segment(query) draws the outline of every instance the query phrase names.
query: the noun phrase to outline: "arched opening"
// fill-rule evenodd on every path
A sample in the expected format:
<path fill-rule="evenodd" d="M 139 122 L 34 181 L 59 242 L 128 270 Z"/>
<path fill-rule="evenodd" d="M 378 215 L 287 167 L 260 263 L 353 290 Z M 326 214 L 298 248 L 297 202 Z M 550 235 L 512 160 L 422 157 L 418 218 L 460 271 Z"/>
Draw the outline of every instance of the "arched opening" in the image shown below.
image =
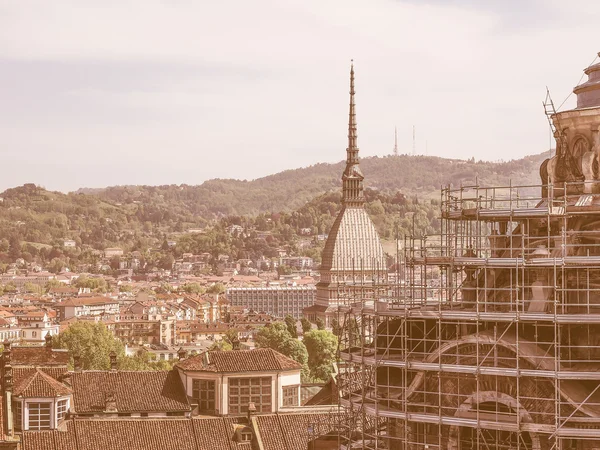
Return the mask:
<path fill-rule="evenodd" d="M 451 426 L 448 443 L 448 450 L 540 450 L 541 447 L 539 437 L 534 433 L 510 430 L 511 425 L 516 425 L 519 421 L 523 423 L 531 422 L 531 418 L 528 412 L 512 397 L 506 394 L 489 391 L 481 391 L 474 394 L 460 406 L 456 413 L 457 417 L 468 419 L 477 419 L 483 425 L 479 427 L 461 426 Z M 486 428 L 485 423 L 500 425 Z M 499 426 L 504 424 L 508 426 Z"/>

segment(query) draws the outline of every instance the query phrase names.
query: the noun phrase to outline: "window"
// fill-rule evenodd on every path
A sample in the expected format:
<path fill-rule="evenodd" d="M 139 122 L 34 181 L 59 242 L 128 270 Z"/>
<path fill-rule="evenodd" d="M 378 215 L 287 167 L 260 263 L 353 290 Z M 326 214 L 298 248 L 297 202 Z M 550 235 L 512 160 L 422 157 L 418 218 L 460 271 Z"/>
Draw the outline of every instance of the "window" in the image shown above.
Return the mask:
<path fill-rule="evenodd" d="M 57 403 L 57 421 L 60 420 L 64 418 L 68 409 L 68 400 L 64 399 L 65 400 L 59 400 Z"/>
<path fill-rule="evenodd" d="M 287 386 L 283 387 L 283 407 L 290 406 L 298 406 L 298 386 L 297 385 L 293 386 Z"/>
<path fill-rule="evenodd" d="M 29 430 L 41 430 L 50 429 L 50 403 L 28 403 L 28 418 L 29 422 L 28 427 Z"/>
<path fill-rule="evenodd" d="M 14 422 L 14 426 L 16 431 L 21 431 L 22 429 L 22 402 L 20 401 L 14 400 L 13 406 Z"/>
<path fill-rule="evenodd" d="M 252 435 L 251 431 L 243 430 L 240 435 L 240 440 L 243 442 L 251 442 L 252 440 Z"/>
<path fill-rule="evenodd" d="M 254 402 L 257 412 L 271 412 L 271 377 L 258 377 L 254 378 L 229 378 L 229 414 L 237 414 L 247 412 L 249 402 Z"/>
<path fill-rule="evenodd" d="M 208 412 L 215 412 L 215 380 L 192 380 L 192 397 L 197 400 L 198 404 L 199 411 Z"/>

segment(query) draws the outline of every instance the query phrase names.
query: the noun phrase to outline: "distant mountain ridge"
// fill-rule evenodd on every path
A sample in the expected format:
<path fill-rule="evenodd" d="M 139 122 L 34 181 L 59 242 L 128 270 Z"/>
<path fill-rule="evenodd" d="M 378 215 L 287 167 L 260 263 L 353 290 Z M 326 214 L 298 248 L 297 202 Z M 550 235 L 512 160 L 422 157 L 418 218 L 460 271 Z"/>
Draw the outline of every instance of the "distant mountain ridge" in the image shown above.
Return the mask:
<path fill-rule="evenodd" d="M 341 188 L 341 175 L 345 162 L 341 161 L 334 164 L 320 163 L 308 167 L 288 170 L 250 181 L 230 179 L 211 179 L 199 185 L 123 186 L 114 186 L 101 189 L 82 189 L 76 191 L 96 196 L 109 203 L 176 203 L 192 214 L 201 216 L 206 219 L 234 215 L 254 215 L 269 211 L 293 211 L 317 196 Z M 473 159 L 467 161 L 430 156 L 414 156 L 406 155 L 362 158 L 361 164 L 365 177 L 365 186 L 386 192 L 400 190 L 406 195 L 438 198 L 440 187 L 450 184 L 457 186 L 461 183 L 468 184 L 477 181 L 484 186 L 539 184 L 539 166 L 547 156 L 547 152 L 505 162 L 477 162 Z"/>
<path fill-rule="evenodd" d="M 45 268 L 57 273 L 66 267 L 77 271 L 80 264 L 96 268 L 101 250 L 110 247 L 142 252 L 153 266 L 170 268 L 174 252 L 179 257 L 183 252 L 225 254 L 235 259 L 271 257 L 278 254 L 278 249 L 285 248 L 292 254 L 303 254 L 319 260 L 321 247 L 298 247 L 301 239 L 328 232 L 341 206 L 341 178 L 344 162 L 334 164 L 319 164 L 306 168 L 286 171 L 252 181 L 214 179 L 197 186 L 180 185 L 156 186 L 116 186 L 103 189 L 85 189 L 67 194 L 49 191 L 30 183 L 0 192 L 0 273 L 18 259 L 43 263 Z M 365 206 L 382 238 L 386 240 L 412 233 L 433 234 L 439 232 L 440 185 L 478 182 L 484 186 L 539 185 L 539 166 L 545 155 L 536 155 L 504 163 L 463 161 L 421 156 L 374 157 L 363 159 L 361 163 L 366 177 Z M 244 239 L 227 231 L 231 224 L 270 233 L 268 238 L 260 238 L 254 231 Z M 177 241 L 174 251 L 169 245 L 167 238 Z M 74 241 L 67 248 L 64 240 Z"/>

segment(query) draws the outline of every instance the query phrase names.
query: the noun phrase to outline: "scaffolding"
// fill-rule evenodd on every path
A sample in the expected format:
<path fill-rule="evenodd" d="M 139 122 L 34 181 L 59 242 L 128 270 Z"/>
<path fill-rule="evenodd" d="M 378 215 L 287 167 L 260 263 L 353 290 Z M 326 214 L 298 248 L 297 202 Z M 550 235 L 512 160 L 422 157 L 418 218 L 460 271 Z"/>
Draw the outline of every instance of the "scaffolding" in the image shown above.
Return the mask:
<path fill-rule="evenodd" d="M 396 280 L 385 289 L 370 291 L 368 298 L 356 298 L 340 310 L 342 328 L 338 353 L 346 368 L 338 374 L 339 406 L 348 412 L 345 430 L 346 448 L 379 449 L 600 449 L 600 193 L 600 186 L 590 186 L 588 181 L 550 185 L 490 187 L 475 185 L 441 190 L 441 232 L 439 236 L 406 237 L 398 255 Z"/>

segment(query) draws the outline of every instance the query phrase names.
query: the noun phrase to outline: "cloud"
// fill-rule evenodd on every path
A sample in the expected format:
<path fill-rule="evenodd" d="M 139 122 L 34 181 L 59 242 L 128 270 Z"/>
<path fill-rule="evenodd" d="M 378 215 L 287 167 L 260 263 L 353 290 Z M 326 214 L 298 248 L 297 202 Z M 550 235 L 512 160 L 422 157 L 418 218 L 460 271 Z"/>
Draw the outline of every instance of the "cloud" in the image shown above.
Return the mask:
<path fill-rule="evenodd" d="M 547 149 L 547 124 L 540 105 L 549 84 L 558 105 L 568 95 L 597 49 L 597 25 L 600 13 L 591 1 L 575 0 L 567 5 L 559 1 L 391 0 L 270 0 L 176 1 L 142 0 L 103 1 L 75 0 L 0 2 L 0 142 L 10 155 L 0 189 L 32 180 L 59 189 L 129 183 L 199 183 L 211 177 L 255 178 L 278 170 L 345 158 L 349 59 L 356 59 L 358 128 L 362 156 L 391 153 L 394 126 L 398 126 L 400 149 L 408 153 L 412 147 L 412 126 L 417 126 L 417 151 L 443 156 L 488 159 L 513 158 Z M 57 169 L 73 176 L 56 177 Z"/>

